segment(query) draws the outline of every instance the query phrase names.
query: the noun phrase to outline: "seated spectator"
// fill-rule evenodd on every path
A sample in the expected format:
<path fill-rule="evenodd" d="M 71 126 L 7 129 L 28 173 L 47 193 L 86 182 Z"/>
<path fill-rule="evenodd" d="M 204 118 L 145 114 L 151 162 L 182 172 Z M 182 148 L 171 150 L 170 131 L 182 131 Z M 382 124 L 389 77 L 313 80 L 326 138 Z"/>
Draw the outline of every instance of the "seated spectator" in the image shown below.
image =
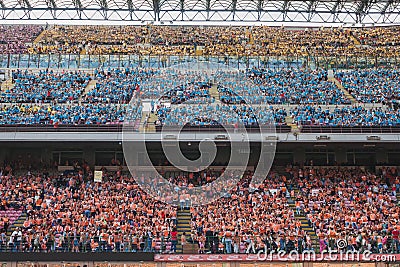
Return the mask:
<path fill-rule="evenodd" d="M 121 124 L 126 118 L 127 114 L 129 114 L 129 119 L 133 121 L 141 118 L 141 106 L 135 106 L 103 104 L 96 104 L 98 105 L 89 104 L 80 106 L 76 105 L 40 105 L 22 104 L 21 105 L 5 106 L 0 110 L 0 115 L 2 118 L 0 124 L 5 125 L 76 125 L 83 124 L 90 125 Z"/>
<path fill-rule="evenodd" d="M 328 107 L 312 106 L 298 106 L 290 110 L 290 113 L 293 118 L 294 122 L 300 125 L 336 126 L 343 126 L 347 127 L 358 126 L 400 126 L 400 111 L 387 108 L 373 108 L 369 109 L 361 106 L 341 107 L 343 108 L 336 107 L 332 109 Z"/>
<path fill-rule="evenodd" d="M 187 105 L 168 107 L 160 107 L 157 112 L 158 118 L 157 125 L 163 125 L 170 126 L 177 125 L 181 126 L 186 125 L 198 126 L 215 125 L 233 125 L 241 123 L 245 126 L 270 125 L 274 123 L 281 125 L 285 125 L 286 111 L 283 109 L 268 107 L 250 107 L 246 105 L 233 106 L 219 105 L 218 104 L 214 106 L 210 105 Z"/>
<path fill-rule="evenodd" d="M 335 76 L 342 84 L 345 89 L 358 101 L 364 103 L 378 103 L 389 104 L 400 101 L 400 71 L 397 69 L 389 69 L 377 68 L 379 69 L 355 70 L 344 72 L 336 72 Z"/>
<path fill-rule="evenodd" d="M 28 51 L 29 44 L 31 44 L 42 31 L 43 27 L 39 25 L 0 25 L 0 54 L 26 54 Z"/>
<path fill-rule="evenodd" d="M 140 91 L 140 83 L 153 75 L 155 71 L 150 69 L 148 70 L 135 69 L 125 68 L 125 70 L 115 69 L 109 69 L 106 71 L 102 69 L 98 70 L 95 70 L 94 74 L 96 81 L 95 87 L 85 95 L 83 97 L 82 102 L 87 103 L 111 103 L 128 104 L 132 98 L 138 98 Z"/>
<path fill-rule="evenodd" d="M 26 71 L 18 70 L 12 73 L 12 77 L 15 83 L 11 89 L 8 89 L 0 94 L 1 102 L 10 103 L 64 103 L 68 102 L 71 103 L 78 100 L 91 78 L 88 74 L 79 71 L 71 72 L 54 73 L 52 70 L 46 70 L 44 71 L 40 70 L 38 74 Z"/>

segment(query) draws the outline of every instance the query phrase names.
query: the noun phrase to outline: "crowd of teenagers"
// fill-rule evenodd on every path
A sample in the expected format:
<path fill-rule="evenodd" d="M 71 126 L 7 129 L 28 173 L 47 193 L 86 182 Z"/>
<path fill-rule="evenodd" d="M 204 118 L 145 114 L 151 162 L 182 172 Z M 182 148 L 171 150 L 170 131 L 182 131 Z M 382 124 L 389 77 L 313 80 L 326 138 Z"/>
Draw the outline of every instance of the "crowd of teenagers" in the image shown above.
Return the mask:
<path fill-rule="evenodd" d="M 44 27 L 32 25 L 27 26 L 11 25 L 5 25 L 0 28 L 1 53 L 61 54 L 101 54 L 180 55 L 195 55 L 201 47 L 202 55 L 223 56 L 235 56 L 239 55 L 258 56 L 305 56 L 309 55 L 320 56 L 351 56 L 355 55 L 364 56 L 380 56 L 389 57 L 398 56 L 398 42 L 395 37 L 399 29 L 396 25 L 392 27 L 348 28 L 339 27 L 331 28 L 292 28 L 257 26 L 225 27 L 215 26 L 209 27 L 179 26 L 157 26 L 153 25 L 131 26 L 95 26 L 91 25 L 79 26 L 53 25 Z"/>
<path fill-rule="evenodd" d="M 136 182 L 139 177 L 133 177 L 122 172 L 104 172 L 102 183 L 93 182 L 93 170 L 85 163 L 74 162 L 74 170 L 55 175 L 37 171 L 16 175 L 10 165 L 2 169 L 0 181 L 1 210 L 16 210 L 25 215 L 21 226 L 13 227 L 3 217 L 0 223 L 0 250 L 5 251 L 71 251 L 75 252 L 122 251 L 149 251 L 161 253 L 175 253 L 178 246 L 190 243 L 198 244 L 198 253 L 256 253 L 261 250 L 273 251 L 300 252 L 311 250 L 318 252 L 334 250 L 370 251 L 374 253 L 396 253 L 400 252 L 399 232 L 400 228 L 398 198 L 400 187 L 400 177 L 397 168 L 388 167 L 375 171 L 354 167 L 307 167 L 289 166 L 282 172 L 271 171 L 257 189 L 250 186 L 253 173 L 248 170 L 223 197 L 200 206 L 180 205 L 180 209 L 189 208 L 191 216 L 189 232 L 178 234 L 178 206 L 164 204 L 154 199 L 141 189 Z M 164 176 L 168 181 L 180 186 L 190 186 L 193 176 L 183 173 L 178 176 Z M 211 182 L 215 174 L 196 176 L 198 185 Z M 338 240 L 346 240 L 345 246 L 338 247 Z M 301 219 L 307 220 L 306 229 Z"/>
<path fill-rule="evenodd" d="M 131 68 L 127 67 L 122 69 L 114 68 L 99 68 L 92 72 L 41 70 L 35 72 L 31 70 L 16 70 L 11 73 L 11 83 L 0 92 L 0 125 L 35 125 L 118 124 L 128 121 L 141 120 L 144 100 L 151 104 L 151 111 L 157 115 L 155 125 L 180 125 L 207 126 L 220 124 L 233 126 L 240 123 L 246 126 L 271 125 L 285 125 L 289 123 L 295 123 L 299 125 L 338 126 L 346 127 L 357 126 L 400 126 L 399 91 L 400 78 L 398 69 L 385 69 L 381 68 L 343 72 L 335 72 L 335 77 L 329 78 L 326 70 L 292 69 L 275 70 L 255 68 L 240 72 L 232 70 L 154 69 Z M 339 88 L 341 82 L 344 89 Z"/>

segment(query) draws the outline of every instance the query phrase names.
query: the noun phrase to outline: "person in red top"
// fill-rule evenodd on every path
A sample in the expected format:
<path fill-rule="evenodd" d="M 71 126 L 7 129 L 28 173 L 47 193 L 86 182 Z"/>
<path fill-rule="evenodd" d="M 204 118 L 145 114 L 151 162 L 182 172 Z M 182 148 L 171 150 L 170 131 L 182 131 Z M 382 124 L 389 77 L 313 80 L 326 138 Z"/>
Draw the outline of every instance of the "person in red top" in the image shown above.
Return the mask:
<path fill-rule="evenodd" d="M 394 243 L 394 253 L 399 253 L 400 245 L 399 239 L 399 235 L 400 233 L 398 229 L 400 227 L 395 226 L 394 230 L 392 232 L 392 236 Z"/>
<path fill-rule="evenodd" d="M 171 233 L 171 248 L 172 252 L 176 253 L 176 251 L 178 240 L 178 233 L 176 229 L 177 228 L 174 228 Z"/>

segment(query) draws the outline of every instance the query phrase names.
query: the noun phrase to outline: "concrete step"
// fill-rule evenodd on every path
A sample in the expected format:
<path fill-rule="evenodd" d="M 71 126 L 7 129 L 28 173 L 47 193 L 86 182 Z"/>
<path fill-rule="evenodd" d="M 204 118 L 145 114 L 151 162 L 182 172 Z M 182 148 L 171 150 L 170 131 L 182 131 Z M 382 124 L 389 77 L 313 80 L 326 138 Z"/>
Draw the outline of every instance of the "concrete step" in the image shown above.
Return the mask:
<path fill-rule="evenodd" d="M 356 104 L 357 102 L 355 98 L 349 93 L 337 79 L 333 78 L 329 78 L 328 81 L 330 81 L 336 84 L 340 90 L 344 93 L 345 97 L 351 101 L 351 104 Z"/>
<path fill-rule="evenodd" d="M 295 218 L 300 221 L 301 225 L 301 229 L 305 231 L 310 235 L 311 239 L 313 242 L 313 246 L 316 252 L 319 253 L 319 243 L 318 238 L 315 231 L 314 230 L 309 224 L 309 223 L 306 217 L 302 214 L 295 214 Z M 296 212 L 296 208 L 293 200 L 291 197 L 287 197 L 287 200 L 289 204 L 289 206 L 294 212 Z"/>
<path fill-rule="evenodd" d="M 10 226 L 8 229 L 7 234 L 8 232 L 8 236 L 10 236 L 14 230 L 18 227 L 22 227 L 27 217 L 26 213 L 22 213 L 18 219 L 11 225 Z"/>
<path fill-rule="evenodd" d="M 158 121 L 156 120 L 158 119 L 156 114 L 149 112 L 142 112 L 142 116 L 139 129 L 140 132 L 155 132 L 155 126 L 154 122 Z M 147 123 L 145 126 L 145 121 L 147 117 Z"/>
<path fill-rule="evenodd" d="M 7 90 L 11 89 L 15 86 L 14 85 L 12 82 L 12 78 L 10 78 L 8 79 L 2 83 L 1 84 L 1 92 L 3 92 Z"/>
<path fill-rule="evenodd" d="M 219 100 L 219 93 L 217 87 L 217 85 L 214 85 L 210 88 L 209 93 L 210 91 L 210 96 L 215 98 L 215 100 Z"/>
<path fill-rule="evenodd" d="M 178 238 L 177 253 L 183 253 L 183 251 L 180 239 L 183 233 L 185 233 L 187 238 L 189 235 L 190 237 L 191 227 L 190 223 L 191 221 L 191 213 L 186 210 L 178 210 L 177 217 L 177 226 Z"/>
<path fill-rule="evenodd" d="M 43 30 L 35 39 L 33 42 L 33 44 L 36 44 L 40 42 L 41 40 L 46 34 L 48 30 Z"/>

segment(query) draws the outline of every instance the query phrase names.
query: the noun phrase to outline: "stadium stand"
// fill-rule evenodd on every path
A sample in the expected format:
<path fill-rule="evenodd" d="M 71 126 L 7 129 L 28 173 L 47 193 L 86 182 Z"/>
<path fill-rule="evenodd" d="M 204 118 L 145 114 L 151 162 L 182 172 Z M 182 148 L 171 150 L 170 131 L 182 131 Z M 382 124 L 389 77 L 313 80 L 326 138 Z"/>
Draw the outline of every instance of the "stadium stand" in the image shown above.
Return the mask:
<path fill-rule="evenodd" d="M 352 65 L 351 60 L 370 57 L 377 62 L 379 58 L 399 57 L 398 27 L 373 28 L 315 28 L 255 27 L 135 26 L 19 26 L 0 26 L 0 63 L 7 61 L 9 69 L 15 58 L 33 60 L 47 58 L 48 65 L 37 70 L 14 68 L 0 91 L 0 124 L 1 144 L 0 159 L 5 163 L 0 168 L 0 252 L 125 252 L 184 253 L 189 249 L 195 254 L 255 254 L 264 249 L 271 253 L 338 250 L 379 253 L 400 253 L 400 179 L 397 144 L 400 131 L 400 112 L 399 71 L 396 67 L 332 70 L 331 60 L 343 57 Z M 186 131 L 218 140 L 221 136 L 209 134 L 220 131 L 221 125 L 236 131 L 240 122 L 250 131 L 273 124 L 275 132 L 262 140 L 287 145 L 280 152 L 280 165 L 275 164 L 259 188 L 250 186 L 254 173 L 250 166 L 238 183 L 219 200 L 200 206 L 191 206 L 189 191 L 195 187 L 211 183 L 217 179 L 217 171 L 195 174 L 189 171 L 174 170 L 159 150 L 159 143 L 165 135 L 146 141 L 150 152 L 156 155 L 157 169 L 171 183 L 179 196 L 179 203 L 165 204 L 150 197 L 149 192 L 138 186 L 137 179 L 152 178 L 149 188 L 156 189 L 159 182 L 155 177 L 127 173 L 129 164 L 115 155 L 122 151 L 121 133 L 124 123 L 134 121 L 133 130 L 157 135 L 163 129 L 172 129 L 176 126 L 187 126 Z M 165 68 L 167 61 L 182 63 L 196 57 L 225 66 L 231 57 L 247 67 L 238 71 L 227 68 L 194 70 L 182 68 Z M 40 151 L 40 156 L 23 164 L 17 149 L 6 147 L 17 140 L 29 143 L 29 149 Z M 48 141 L 48 136 L 67 136 L 72 131 L 93 140 L 70 147 L 73 142 Z M 54 58 L 61 60 L 68 56 L 68 70 L 52 70 L 49 62 Z M 97 158 L 109 153 L 114 154 L 109 171 L 103 166 L 95 165 Z M 72 164 L 60 164 L 63 152 L 74 157 L 89 157 L 91 162 L 73 160 Z M 71 70 L 69 63 L 75 61 L 78 67 L 82 58 L 87 59 L 86 70 Z M 302 166 L 311 153 L 322 164 Z M 262 62 L 269 57 L 278 62 L 274 68 L 264 68 Z M 29 135 L 39 136 L 51 144 L 44 148 Z M 258 57 L 258 67 L 246 66 L 246 61 L 253 56 Z M 94 182 L 94 169 L 102 171 L 102 182 Z M 298 56 L 308 62 L 300 61 L 301 68 L 289 68 Z M 314 65 L 320 58 L 329 62 L 324 68 Z M 151 66 L 149 57 L 158 57 L 159 67 Z M 59 162 L 48 168 L 49 158 L 58 156 Z M 222 150 L 228 137 L 223 135 L 217 148 Z M 111 139 L 104 142 L 97 140 L 99 132 Z M 303 136 L 311 136 L 313 143 L 297 139 Z M 191 139 L 180 143 L 190 151 Z M 356 160 L 356 153 L 363 154 L 363 165 Z M 374 167 L 380 159 L 385 162 L 380 170 Z M 337 140 L 331 144 L 329 134 L 336 134 Z M 16 163 L 8 165 L 6 160 L 18 157 Z M 145 160 L 142 154 L 136 153 L 137 162 Z M 346 247 L 338 247 L 339 240 L 346 240 Z M 92 59 L 98 59 L 97 66 L 91 69 Z M 381 133 L 391 142 L 381 142 Z M 128 56 L 128 60 L 121 64 L 121 56 Z M 303 157 L 303 162 L 296 164 L 294 159 Z M 338 154 L 343 158 L 341 163 L 336 163 Z M 340 133 L 349 134 L 339 140 Z M 15 170 L 11 166 L 26 165 Z M 219 173 L 227 173 L 223 166 Z M 142 61 L 149 64 L 142 68 Z M 132 64 L 131 57 L 138 61 Z"/>
<path fill-rule="evenodd" d="M 137 98 L 140 88 L 141 81 L 147 79 L 153 75 L 153 70 L 132 70 L 126 67 L 124 70 L 116 69 L 109 69 L 107 70 L 95 70 L 94 75 L 97 82 L 94 88 L 85 94 L 82 100 L 85 103 L 113 103 L 128 104 L 132 98 Z"/>
<path fill-rule="evenodd" d="M 32 44 L 36 37 L 43 31 L 43 27 L 36 25 L 0 25 L 0 54 L 23 54 L 28 53 L 28 49 Z"/>
<path fill-rule="evenodd" d="M 233 125 L 239 123 L 243 123 L 243 125 L 248 126 L 267 125 L 276 123 L 278 125 L 285 125 L 286 111 L 283 109 L 274 109 L 271 107 L 266 107 L 252 108 L 246 105 L 238 106 L 222 106 L 218 105 L 198 105 L 200 106 L 192 105 L 188 105 L 177 107 L 160 107 L 157 112 L 158 118 L 157 125 L 163 125 L 170 126 L 177 125 L 182 126 L 188 124 L 192 126 L 219 125 Z"/>
<path fill-rule="evenodd" d="M 91 78 L 88 74 L 77 71 L 64 73 L 55 73 L 51 70 L 40 71 L 36 74 L 26 71 L 17 70 L 12 72 L 13 87 L 1 93 L 1 102 L 8 103 L 49 103 L 53 102 L 60 103 L 73 102 L 78 100 Z"/>
<path fill-rule="evenodd" d="M 363 103 L 381 103 L 390 104 L 399 101 L 399 69 L 385 69 L 381 68 L 379 69 L 353 70 L 348 72 L 339 72 L 335 73 L 335 76 L 356 100 Z"/>
<path fill-rule="evenodd" d="M 153 200 L 138 188 L 134 179 L 121 173 L 105 173 L 107 178 L 102 184 L 91 182 L 90 166 L 74 162 L 74 170 L 62 176 L 49 176 L 33 173 L 22 176 L 7 175 L 1 177 L 2 213 L 8 220 L 2 220 L 3 232 L 0 249 L 10 251 L 71 251 L 75 252 L 106 251 L 139 251 L 176 252 L 176 246 L 191 242 L 198 244 L 198 253 L 255 253 L 266 246 L 268 250 L 282 251 L 326 250 L 339 249 L 361 251 L 368 249 L 374 253 L 396 252 L 400 249 L 398 241 L 398 192 L 400 188 L 399 177 L 396 169 L 387 168 L 375 173 L 357 168 L 336 167 L 324 168 L 312 168 L 286 167 L 285 175 L 272 171 L 258 189 L 249 187 L 252 174 L 249 170 L 236 187 L 216 203 L 190 208 L 191 217 L 190 230 L 183 238 L 177 235 L 176 227 L 179 219 L 177 209 Z M 26 216 L 20 227 L 13 228 L 12 234 L 7 232 L 8 228 L 23 212 Z M 340 239 L 348 240 L 348 248 L 338 248 L 336 242 Z M 174 182 L 182 184 L 185 179 L 181 174 Z M 309 225 L 302 224 L 305 217 Z M 18 199 L 11 198 L 18 192 Z"/>
<path fill-rule="evenodd" d="M 294 122 L 300 125 L 334 126 L 348 126 L 346 127 L 355 126 L 400 126 L 400 115 L 399 110 L 394 110 L 390 108 L 371 108 L 367 109 L 362 106 L 351 106 L 341 108 L 337 107 L 331 110 L 328 107 L 324 108 L 320 106 L 312 106 L 309 105 L 305 106 L 297 106 L 290 110 L 290 113 L 294 120 Z"/>
<path fill-rule="evenodd" d="M 142 26 L 67 26 L 54 26 L 44 31 L 37 43 L 29 49 L 30 53 L 59 53 L 116 54 L 171 55 L 195 55 L 197 46 L 203 46 L 202 55 L 223 56 L 227 55 L 268 56 L 306 56 L 310 54 L 317 56 L 328 56 L 345 55 L 349 56 L 360 55 L 374 56 L 379 55 L 393 56 L 398 55 L 395 48 L 397 43 L 392 41 L 398 27 L 378 28 L 365 28 L 361 30 L 354 28 L 313 28 L 309 29 L 259 26 L 249 27 L 219 27 L 161 26 L 148 25 Z M 367 40 L 373 40 L 379 31 L 379 41 L 367 42 Z M 360 40 L 368 46 L 360 45 Z M 151 44 L 151 46 L 140 46 L 144 44 Z"/>

